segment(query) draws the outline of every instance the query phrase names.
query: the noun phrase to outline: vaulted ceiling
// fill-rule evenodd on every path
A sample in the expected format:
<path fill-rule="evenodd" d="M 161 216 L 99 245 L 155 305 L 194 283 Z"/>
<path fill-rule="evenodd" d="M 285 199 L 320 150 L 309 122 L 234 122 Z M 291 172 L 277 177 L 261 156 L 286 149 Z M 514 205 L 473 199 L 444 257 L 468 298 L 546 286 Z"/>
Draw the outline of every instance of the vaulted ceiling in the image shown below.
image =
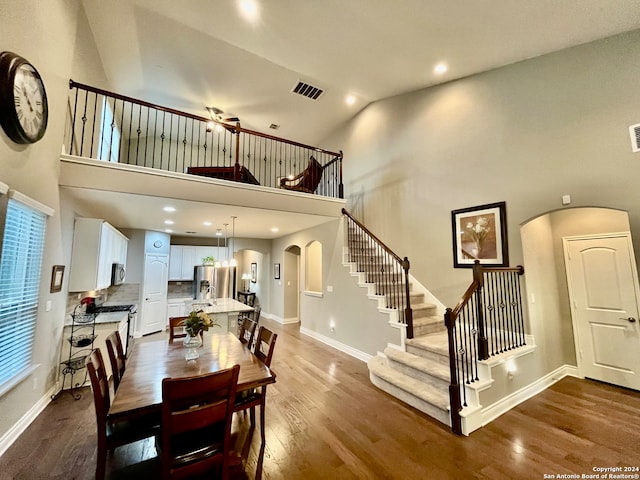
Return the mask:
<path fill-rule="evenodd" d="M 640 27 L 640 4 L 635 0 L 464 0 L 452 1 L 416 0 L 166 0 L 82 0 L 108 80 L 114 91 L 206 117 L 206 106 L 216 106 L 230 116 L 239 116 L 243 127 L 315 145 L 370 102 L 444 82 Z M 316 101 L 290 92 L 300 80 L 325 91 Z M 239 7 L 254 3 L 255 17 L 248 20 Z M 444 62 L 449 71 L 438 75 L 433 68 Z M 356 98 L 351 107 L 344 102 L 348 94 Z M 271 123 L 281 126 L 277 131 L 268 130 Z"/>
<path fill-rule="evenodd" d="M 91 30 L 109 84 L 94 86 L 205 117 L 209 105 L 223 110 L 222 117 L 238 116 L 243 127 L 326 148 L 340 149 L 340 145 L 322 145 L 324 139 L 370 103 L 377 100 L 442 83 L 640 27 L 640 2 L 634 0 L 155 0 L 82 0 Z M 203 220 L 212 220 L 214 229 L 236 214 L 240 236 L 272 238 L 326 221 L 333 217 L 286 215 L 287 210 L 246 208 L 213 202 L 203 205 L 175 195 L 173 199 L 136 195 L 136 204 L 144 207 L 133 209 L 131 196 L 93 189 L 67 188 L 68 193 L 92 204 L 97 212 L 121 227 L 164 230 L 161 206 L 167 200 L 181 201 L 181 224 L 174 234 L 195 231 L 204 236 Z M 316 101 L 291 92 L 300 80 L 323 91 Z M 439 63 L 449 67 L 443 74 L 433 70 Z M 253 4 L 253 19 L 241 12 Z M 272 233 L 268 226 L 279 225 L 280 233 Z M 344 100 L 351 94 L 355 102 L 350 106 Z M 270 124 L 280 125 L 279 130 L 270 130 Z M 82 77 L 73 80 L 88 84 Z"/>

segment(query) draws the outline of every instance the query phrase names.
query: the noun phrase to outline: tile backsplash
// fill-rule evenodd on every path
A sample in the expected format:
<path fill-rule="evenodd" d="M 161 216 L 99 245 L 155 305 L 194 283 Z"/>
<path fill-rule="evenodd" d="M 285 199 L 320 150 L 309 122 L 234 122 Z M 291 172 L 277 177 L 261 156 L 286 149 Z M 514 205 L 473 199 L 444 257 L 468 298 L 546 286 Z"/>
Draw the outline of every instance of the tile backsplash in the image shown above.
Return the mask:
<path fill-rule="evenodd" d="M 68 315 L 72 313 L 83 297 L 88 296 L 102 295 L 106 294 L 105 302 L 108 302 L 114 304 L 137 304 L 139 300 L 140 284 L 136 283 L 124 283 L 124 284 L 113 286 L 103 290 L 77 293 L 77 292 L 69 293 L 67 298 L 66 313 Z"/>
<path fill-rule="evenodd" d="M 167 294 L 168 298 L 173 298 L 192 297 L 192 281 L 182 281 L 180 282 L 168 282 L 168 290 Z"/>

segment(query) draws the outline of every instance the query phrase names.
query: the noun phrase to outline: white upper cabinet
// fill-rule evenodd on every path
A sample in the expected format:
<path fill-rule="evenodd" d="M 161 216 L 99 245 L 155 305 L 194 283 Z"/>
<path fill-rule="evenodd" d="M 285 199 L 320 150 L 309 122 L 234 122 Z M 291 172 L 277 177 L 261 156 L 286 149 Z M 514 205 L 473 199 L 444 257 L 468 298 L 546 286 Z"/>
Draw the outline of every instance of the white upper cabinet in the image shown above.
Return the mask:
<path fill-rule="evenodd" d="M 193 280 L 194 270 L 194 266 L 198 263 L 195 258 L 196 246 L 188 246 L 172 245 L 170 248 L 169 271 L 169 281 Z"/>
<path fill-rule="evenodd" d="M 210 256 L 220 260 L 217 256 L 217 247 L 213 246 L 199 246 L 171 245 L 170 249 L 169 272 L 169 281 L 184 281 L 182 280 L 192 281 L 194 276 L 194 266 L 203 264 L 203 258 Z"/>
<path fill-rule="evenodd" d="M 112 226 L 102 219 L 76 218 L 75 222 L 73 246 L 69 280 L 69 291 L 75 292 L 104 289 L 111 285 L 111 276 L 113 263 L 125 264 L 128 244 L 128 239 Z"/>

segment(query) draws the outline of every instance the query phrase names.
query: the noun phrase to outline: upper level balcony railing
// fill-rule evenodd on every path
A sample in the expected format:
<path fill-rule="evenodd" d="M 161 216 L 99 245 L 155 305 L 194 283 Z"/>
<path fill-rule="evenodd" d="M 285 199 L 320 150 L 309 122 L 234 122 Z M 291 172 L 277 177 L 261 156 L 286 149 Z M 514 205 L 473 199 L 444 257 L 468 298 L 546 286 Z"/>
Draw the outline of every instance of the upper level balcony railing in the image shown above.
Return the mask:
<path fill-rule="evenodd" d="M 182 173 L 191 173 L 220 179 L 316 194 L 336 198 L 344 198 L 342 178 L 342 152 L 334 152 L 242 128 L 239 123 L 226 123 L 160 106 L 78 83 L 70 79 L 69 121 L 65 144 L 70 155 Z"/>

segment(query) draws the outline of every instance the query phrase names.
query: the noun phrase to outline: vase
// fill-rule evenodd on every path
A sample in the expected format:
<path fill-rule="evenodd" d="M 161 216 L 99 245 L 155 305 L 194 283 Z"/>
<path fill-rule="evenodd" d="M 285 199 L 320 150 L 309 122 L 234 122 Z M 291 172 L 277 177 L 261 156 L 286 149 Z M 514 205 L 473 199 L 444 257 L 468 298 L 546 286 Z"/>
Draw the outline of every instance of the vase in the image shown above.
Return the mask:
<path fill-rule="evenodd" d="M 186 349 L 185 358 L 187 361 L 192 360 L 199 358 L 199 354 L 197 348 L 202 347 L 202 339 L 199 334 L 192 336 L 188 332 L 183 343 Z"/>

